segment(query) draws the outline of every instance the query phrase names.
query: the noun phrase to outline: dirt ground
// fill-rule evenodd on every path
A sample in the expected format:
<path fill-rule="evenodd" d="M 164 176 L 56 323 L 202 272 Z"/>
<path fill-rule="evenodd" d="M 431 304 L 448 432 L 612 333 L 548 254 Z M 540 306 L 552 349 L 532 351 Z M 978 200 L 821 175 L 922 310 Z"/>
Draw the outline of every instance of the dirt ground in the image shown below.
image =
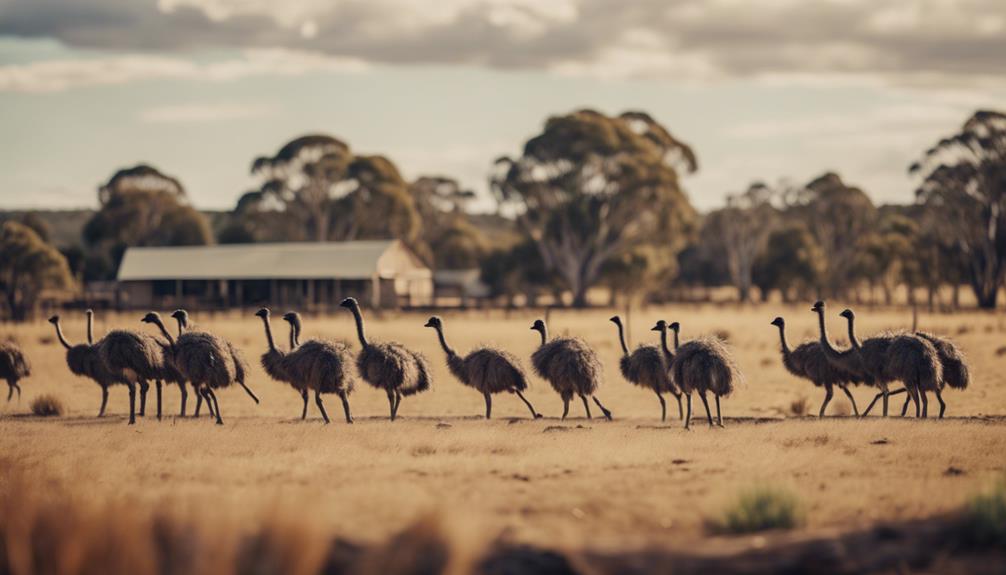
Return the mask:
<path fill-rule="evenodd" d="M 815 319 L 808 306 L 722 307 L 652 308 L 633 311 L 630 331 L 633 344 L 657 342 L 650 328 L 657 319 L 680 320 L 684 339 L 713 332 L 727 338 L 746 379 L 725 403 L 726 429 L 709 429 L 700 418 L 692 432 L 681 429 L 673 399 L 669 399 L 669 421 L 661 424 L 656 397 L 625 382 L 618 372 L 618 346 L 610 310 L 551 312 L 551 332 L 583 336 L 600 354 L 607 378 L 598 395 L 614 413 L 615 421 L 585 420 L 581 405 L 574 405 L 569 420 L 560 422 L 561 401 L 545 382 L 534 380 L 528 398 L 546 417 L 534 422 L 516 396 L 496 396 L 493 421 L 482 420 L 483 398 L 449 376 L 433 330 L 423 328 L 425 314 L 372 314 L 367 328 L 371 339 L 395 339 L 424 352 L 434 367 L 434 390 L 403 401 L 398 422 L 388 422 L 386 396 L 361 382 L 351 398 L 356 424 L 346 425 L 335 397 L 327 401 L 334 423 L 324 426 L 312 404 L 308 422 L 299 421 L 300 397 L 285 385 L 268 380 L 256 363 L 266 344 L 259 320 L 251 315 L 193 315 L 201 327 L 231 339 L 254 365 L 249 382 L 263 400 L 257 407 L 238 389 L 224 391 L 220 400 L 227 425 L 218 428 L 208 419 L 177 418 L 178 389 L 166 388 L 164 421 L 148 416 L 132 428 L 125 425 L 128 403 L 125 388 L 113 389 L 107 418 L 95 418 L 101 397 L 97 385 L 70 375 L 49 324 L 0 327 L 0 337 L 14 336 L 30 356 L 35 374 L 23 383 L 24 398 L 4 405 L 0 422 L 0 470 L 72 492 L 87 501 L 221 517 L 240 526 L 283 512 L 330 532 L 363 541 L 380 539 L 431 513 L 462 524 L 469 534 L 568 548 L 617 549 L 680 544 L 706 537 L 704 525 L 748 486 L 771 484 L 794 492 L 805 510 L 806 530 L 864 527 L 877 521 L 925 517 L 955 508 L 1006 470 L 1006 374 L 1002 368 L 1006 328 L 1003 316 L 977 313 L 920 316 L 920 328 L 950 336 L 969 356 L 974 377 L 968 391 L 947 391 L 947 420 L 851 419 L 847 400 L 837 393 L 826 420 L 793 415 L 793 402 L 815 414 L 824 392 L 786 373 L 780 363 L 777 332 L 769 323 L 777 314 L 786 316 L 791 345 L 815 335 Z M 534 313 L 443 313 L 448 341 L 461 352 L 483 342 L 504 347 L 526 362 L 538 335 L 529 329 Z M 305 337 L 354 338 L 351 316 L 343 313 L 323 318 L 305 317 Z M 858 310 L 860 334 L 909 326 L 908 312 Z M 68 409 L 63 418 L 45 419 L 27 415 L 33 396 L 55 394 Z M 113 327 L 144 329 L 137 314 L 98 316 L 97 334 Z M 63 328 L 72 342 L 84 338 L 83 315 L 66 313 Z M 832 339 L 844 341 L 839 305 L 830 308 Z M 854 391 L 861 407 L 874 395 L 868 388 Z M 273 328 L 285 335 L 285 324 L 276 321 Z"/>

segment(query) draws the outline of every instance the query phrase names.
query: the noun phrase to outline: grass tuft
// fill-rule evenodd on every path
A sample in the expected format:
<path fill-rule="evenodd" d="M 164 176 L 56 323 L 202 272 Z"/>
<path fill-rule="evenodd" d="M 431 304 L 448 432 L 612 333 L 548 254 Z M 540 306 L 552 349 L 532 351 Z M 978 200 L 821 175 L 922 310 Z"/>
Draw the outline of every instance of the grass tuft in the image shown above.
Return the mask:
<path fill-rule="evenodd" d="M 972 497 L 965 508 L 965 534 L 968 542 L 978 546 L 988 546 L 1006 549 L 1006 478 L 1002 478 L 989 489 Z"/>
<path fill-rule="evenodd" d="M 710 521 L 708 526 L 712 532 L 724 534 L 744 534 L 779 529 L 793 529 L 803 523 L 802 509 L 796 497 L 787 491 L 770 487 L 755 487 L 741 494 L 733 504 L 725 510 L 721 516 Z"/>
<path fill-rule="evenodd" d="M 800 397 L 792 401 L 789 406 L 788 413 L 793 416 L 798 417 L 802 417 L 808 415 L 810 411 L 810 403 L 807 397 L 801 395 Z"/>
<path fill-rule="evenodd" d="M 56 397 L 52 395 L 46 394 L 37 397 L 30 403 L 30 409 L 34 415 L 45 417 L 60 417 L 64 412 L 64 408 L 62 402 Z"/>

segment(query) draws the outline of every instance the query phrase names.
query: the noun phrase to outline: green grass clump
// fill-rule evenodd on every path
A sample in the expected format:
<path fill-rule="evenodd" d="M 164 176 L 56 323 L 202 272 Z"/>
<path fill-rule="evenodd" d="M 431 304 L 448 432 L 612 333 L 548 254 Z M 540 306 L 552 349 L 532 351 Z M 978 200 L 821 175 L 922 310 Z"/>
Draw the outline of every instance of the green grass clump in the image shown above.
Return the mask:
<path fill-rule="evenodd" d="M 965 508 L 965 524 L 967 539 L 973 544 L 980 546 L 992 546 L 1006 549 L 1006 478 L 1002 478 L 989 489 L 972 497 Z"/>
<path fill-rule="evenodd" d="M 37 397 L 30 403 L 30 409 L 34 415 L 46 417 L 57 417 L 62 415 L 64 411 L 63 405 L 59 399 L 54 396 L 46 394 Z"/>
<path fill-rule="evenodd" d="M 755 487 L 741 494 L 735 502 L 723 512 L 720 517 L 710 521 L 709 526 L 713 532 L 728 534 L 740 534 L 779 529 L 792 529 L 802 524 L 803 520 L 802 509 L 796 497 L 787 491 L 770 487 Z"/>

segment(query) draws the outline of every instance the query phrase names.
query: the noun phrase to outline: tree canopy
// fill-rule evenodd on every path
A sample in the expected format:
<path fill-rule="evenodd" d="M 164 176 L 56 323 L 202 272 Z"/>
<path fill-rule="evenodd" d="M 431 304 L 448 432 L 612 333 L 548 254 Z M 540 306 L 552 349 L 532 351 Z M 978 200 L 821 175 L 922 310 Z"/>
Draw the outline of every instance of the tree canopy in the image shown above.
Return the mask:
<path fill-rule="evenodd" d="M 35 309 L 37 301 L 45 289 L 59 289 L 72 287 L 74 281 L 66 260 L 57 249 L 44 241 L 32 228 L 14 221 L 7 221 L 0 229 L 0 289 L 4 294 L 7 311 L 11 318 L 18 321 L 26 319 Z"/>

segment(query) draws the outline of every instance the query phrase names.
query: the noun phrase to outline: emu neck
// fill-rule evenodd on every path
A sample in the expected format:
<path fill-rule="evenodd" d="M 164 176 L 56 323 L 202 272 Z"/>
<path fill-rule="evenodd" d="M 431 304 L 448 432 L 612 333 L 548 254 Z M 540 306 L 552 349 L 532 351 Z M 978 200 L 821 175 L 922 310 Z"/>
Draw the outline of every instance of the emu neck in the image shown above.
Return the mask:
<path fill-rule="evenodd" d="M 679 337 L 679 331 L 677 330 L 673 330 L 674 332 L 674 350 L 677 351 L 680 346 Z"/>
<path fill-rule="evenodd" d="M 789 356 L 791 351 L 789 347 L 785 332 L 785 326 L 783 325 L 778 326 L 780 336 L 781 346 L 782 352 L 784 356 Z"/>
<path fill-rule="evenodd" d="M 861 349 L 860 343 L 857 337 L 855 332 L 854 321 L 854 317 L 848 317 L 848 333 L 852 347 L 857 350 Z"/>
<path fill-rule="evenodd" d="M 291 324 L 292 331 L 291 334 L 292 339 L 291 344 L 291 350 L 298 346 L 299 346 L 299 339 L 302 331 L 302 327 L 299 316 L 295 315 L 294 320 Z"/>
<path fill-rule="evenodd" d="M 161 320 L 156 318 L 156 324 L 160 330 L 167 340 L 171 348 L 174 349 L 175 347 L 175 341 L 166 328 Z"/>
<path fill-rule="evenodd" d="M 547 330 L 547 326 L 543 325 L 539 332 L 541 336 L 541 345 L 545 345 L 547 343 L 548 339 Z"/>
<path fill-rule="evenodd" d="M 276 351 L 276 348 L 271 328 L 271 324 L 270 320 L 268 316 L 263 316 L 262 318 L 263 322 L 268 345 L 270 351 Z"/>
<path fill-rule="evenodd" d="M 439 341 L 443 349 L 448 356 L 455 356 L 456 352 L 448 345 L 442 327 L 437 325 L 436 329 L 438 336 Z"/>
<path fill-rule="evenodd" d="M 57 321 L 55 324 L 55 327 L 57 336 L 60 342 L 65 348 L 69 350 L 72 346 L 65 338 L 60 325 Z"/>
<path fill-rule="evenodd" d="M 357 306 L 350 307 L 350 309 L 354 316 L 359 340 L 361 344 L 364 348 L 369 347 L 369 344 L 366 338 L 362 314 Z"/>
<path fill-rule="evenodd" d="M 616 325 L 617 325 L 620 344 L 624 355 L 626 356 L 629 355 L 629 350 L 625 339 L 623 326 L 621 322 L 617 322 Z"/>
<path fill-rule="evenodd" d="M 660 331 L 660 337 L 661 347 L 664 353 L 667 358 L 674 358 L 674 353 L 669 349 L 668 344 L 667 329 L 665 328 Z"/>
<path fill-rule="evenodd" d="M 88 344 L 93 345 L 94 341 L 93 336 L 93 314 L 88 312 L 87 317 L 87 338 Z"/>
<path fill-rule="evenodd" d="M 819 324 L 820 342 L 823 349 L 830 354 L 833 354 L 837 355 L 839 353 L 832 345 L 828 336 L 825 318 L 824 311 L 819 309 L 817 312 L 819 320 Z"/>

